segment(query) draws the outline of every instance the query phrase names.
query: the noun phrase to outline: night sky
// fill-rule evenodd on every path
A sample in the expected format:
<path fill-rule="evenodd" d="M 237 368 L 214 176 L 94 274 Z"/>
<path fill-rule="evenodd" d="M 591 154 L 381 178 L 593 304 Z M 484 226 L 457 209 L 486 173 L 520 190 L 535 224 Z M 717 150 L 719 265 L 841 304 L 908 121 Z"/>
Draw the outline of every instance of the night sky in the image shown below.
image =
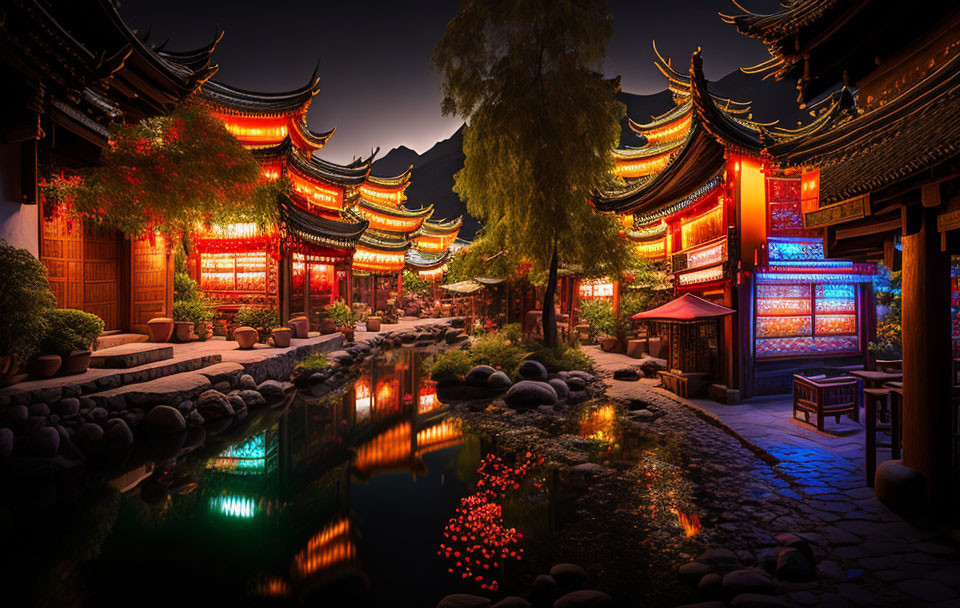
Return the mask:
<path fill-rule="evenodd" d="M 213 57 L 220 69 L 215 79 L 241 88 L 264 91 L 283 91 L 303 86 L 320 58 L 321 91 L 314 100 L 307 118 L 311 128 L 322 131 L 336 125 L 338 131 L 320 155 L 329 160 L 345 163 L 380 146 L 382 154 L 402 144 L 421 153 L 456 130 L 461 121 L 440 115 L 440 77 L 429 69 L 430 54 L 459 5 L 456 0 L 421 0 L 406 2 L 287 0 L 246 2 L 239 0 L 123 0 L 120 11 L 130 25 L 142 34 L 151 31 L 150 40 L 160 44 L 167 39 L 170 50 L 195 48 L 209 43 L 218 25 L 226 32 Z M 768 57 L 761 43 L 744 37 L 719 19 L 717 12 L 735 13 L 739 10 L 728 0 L 609 0 L 614 19 L 614 35 L 608 47 L 607 76 L 621 75 L 623 91 L 649 94 L 664 89 L 664 80 L 653 66 L 652 40 L 656 39 L 661 53 L 684 66 L 697 46 L 703 46 L 706 76 L 715 80 L 741 66 L 756 64 Z M 779 5 L 775 0 L 745 0 L 742 4 L 757 12 L 771 12 Z"/>

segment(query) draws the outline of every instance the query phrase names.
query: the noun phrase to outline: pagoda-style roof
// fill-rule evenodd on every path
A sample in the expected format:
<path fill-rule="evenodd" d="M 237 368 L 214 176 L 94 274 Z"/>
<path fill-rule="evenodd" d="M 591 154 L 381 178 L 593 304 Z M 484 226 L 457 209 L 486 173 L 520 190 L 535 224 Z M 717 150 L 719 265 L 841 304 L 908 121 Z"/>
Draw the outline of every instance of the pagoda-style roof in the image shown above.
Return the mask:
<path fill-rule="evenodd" d="M 703 192 L 704 187 L 713 182 L 722 170 L 727 149 L 755 155 L 768 155 L 767 148 L 809 136 L 828 125 L 840 106 L 839 101 L 830 104 L 821 117 L 804 127 L 784 130 L 773 123 L 759 123 L 742 116 L 742 104 L 710 94 L 707 81 L 703 74 L 701 52 L 699 48 L 692 56 L 688 75 L 684 76 L 672 68 L 661 70 L 671 74 L 671 82 L 681 83 L 689 95 L 689 101 L 682 102 L 676 111 L 660 117 L 650 127 L 658 130 L 653 145 L 657 147 L 654 154 L 662 152 L 659 134 L 671 133 L 665 137 L 667 142 L 675 143 L 665 166 L 656 172 L 629 183 L 624 187 L 603 192 L 593 198 L 594 205 L 601 211 L 629 212 L 646 214 L 689 202 L 692 195 Z M 674 139 L 673 132 L 679 133 L 679 139 Z"/>
<path fill-rule="evenodd" d="M 427 220 L 421 225 L 420 234 L 430 236 L 447 236 L 456 235 L 461 227 L 463 222 L 462 216 L 458 216 L 457 218 L 450 220 L 433 221 Z"/>
<path fill-rule="evenodd" d="M 771 59 L 742 70 L 748 73 L 759 73 L 779 79 L 792 78 L 798 81 L 799 103 L 805 103 L 839 85 L 858 86 L 860 79 L 877 70 L 878 62 L 886 61 L 947 21 L 951 13 L 956 17 L 958 7 L 955 2 L 926 2 L 918 4 L 885 0 L 781 0 L 783 10 L 770 14 L 755 14 L 737 5 L 743 12 L 736 14 L 720 14 L 725 23 L 734 24 L 740 33 L 758 39 L 766 45 Z"/>
<path fill-rule="evenodd" d="M 192 60 L 182 63 L 173 61 L 157 51 L 130 29 L 109 0 L 80 0 L 52 3 L 40 0 L 10 0 L 4 3 L 0 20 L 0 59 L 16 76 L 5 83 L 12 91 L 14 112 L 7 115 L 8 131 L 4 136 L 9 140 L 34 139 L 43 136 L 35 115 L 46 115 L 55 102 L 57 111 L 49 113 L 51 120 L 96 145 L 105 146 L 113 121 L 135 122 L 147 117 L 168 113 L 216 72 L 217 67 L 210 65 L 209 56 L 221 36 L 202 49 L 188 52 Z M 34 113 L 32 120 L 22 115 L 23 110 Z"/>
<path fill-rule="evenodd" d="M 809 136 L 773 147 L 771 151 L 782 165 L 816 166 L 820 168 L 820 206 L 827 205 L 870 192 L 924 173 L 960 155 L 960 55 L 953 58 L 912 88 L 878 108 L 842 122 L 834 121 Z"/>
<path fill-rule="evenodd" d="M 400 218 L 404 218 L 417 219 L 421 218 L 425 219 L 431 216 L 433 211 L 433 205 L 414 210 L 408 208 L 402 205 L 396 207 L 383 205 L 367 200 L 361 196 L 357 207 L 379 214 Z"/>
<path fill-rule="evenodd" d="M 354 222 L 335 220 L 319 217 L 305 210 L 297 201 L 298 195 L 292 194 L 288 197 L 282 197 L 279 204 L 280 210 L 281 226 L 290 234 L 298 238 L 315 244 L 342 249 L 349 249 L 355 247 L 362 237 L 368 226 L 367 222 L 362 220 Z"/>
<path fill-rule="evenodd" d="M 406 260 L 407 266 L 413 270 L 433 270 L 441 267 L 449 261 L 451 254 L 449 250 L 438 253 L 429 253 L 421 251 L 415 248 L 412 248 L 406 251 Z"/>
<path fill-rule="evenodd" d="M 369 157 L 351 165 L 342 165 L 321 159 L 314 155 L 306 154 L 293 144 L 289 136 L 280 143 L 274 146 L 265 146 L 251 149 L 252 154 L 262 161 L 271 160 L 281 160 L 286 162 L 288 167 L 307 178 L 318 180 L 322 182 L 344 186 L 358 186 L 366 180 L 369 171 L 377 152 Z"/>
<path fill-rule="evenodd" d="M 289 91 L 273 93 L 257 92 L 242 89 L 212 80 L 207 82 L 202 88 L 203 96 L 209 101 L 217 105 L 226 113 L 238 114 L 279 115 L 295 112 L 305 112 L 312 99 L 319 91 L 319 78 L 315 71 L 307 83 L 302 87 Z"/>
<path fill-rule="evenodd" d="M 385 251 L 407 251 L 411 246 L 411 241 L 403 235 L 370 228 L 366 228 L 358 243 L 374 250 Z"/>
<path fill-rule="evenodd" d="M 371 186 L 386 189 L 395 189 L 404 188 L 409 185 L 414 165 L 410 165 L 404 172 L 396 176 L 389 177 L 369 175 L 366 182 Z"/>

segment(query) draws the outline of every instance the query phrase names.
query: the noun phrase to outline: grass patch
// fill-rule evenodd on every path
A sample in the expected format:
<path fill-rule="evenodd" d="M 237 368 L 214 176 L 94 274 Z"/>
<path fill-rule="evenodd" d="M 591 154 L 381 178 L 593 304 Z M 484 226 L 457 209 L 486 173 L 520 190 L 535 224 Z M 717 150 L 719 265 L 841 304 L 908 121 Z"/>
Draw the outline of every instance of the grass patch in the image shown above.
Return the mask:
<path fill-rule="evenodd" d="M 552 373 L 567 370 L 591 370 L 593 361 L 577 346 L 558 345 L 553 348 L 548 348 L 537 342 L 520 339 L 512 330 L 487 334 L 475 339 L 469 350 L 455 349 L 438 355 L 434 361 L 425 361 L 425 366 L 434 379 L 449 379 L 463 377 L 472 368 L 478 365 L 488 365 L 503 371 L 516 380 L 517 367 L 524 359 L 532 359 L 540 362 Z"/>
<path fill-rule="evenodd" d="M 319 353 L 308 357 L 299 362 L 295 367 L 295 371 L 299 371 L 306 370 L 312 372 L 318 372 L 328 367 L 330 363 L 325 354 Z"/>

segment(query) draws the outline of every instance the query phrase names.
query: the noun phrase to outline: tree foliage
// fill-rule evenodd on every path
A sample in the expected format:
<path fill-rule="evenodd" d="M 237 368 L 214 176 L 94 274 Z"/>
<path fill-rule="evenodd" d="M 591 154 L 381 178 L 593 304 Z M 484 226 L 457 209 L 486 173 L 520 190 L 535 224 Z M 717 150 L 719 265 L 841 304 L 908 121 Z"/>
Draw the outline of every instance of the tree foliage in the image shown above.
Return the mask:
<path fill-rule="evenodd" d="M 625 107 L 615 99 L 617 84 L 604 79 L 600 70 L 613 22 L 604 0 L 465 0 L 434 52 L 432 64 L 443 76 L 443 112 L 468 119 L 464 137 L 465 167 L 455 175 L 455 190 L 466 203 L 468 211 L 484 223 L 482 238 L 472 249 L 485 249 L 488 256 L 506 250 L 513 265 L 532 264 L 534 271 L 549 269 L 555 278 L 557 264 L 579 264 L 586 272 L 614 272 L 627 265 L 620 228 L 614 217 L 597 213 L 588 202 L 589 195 L 612 178 L 612 150 L 617 144 Z M 544 303 L 545 317 L 552 315 L 553 290 L 548 287 Z"/>
<path fill-rule="evenodd" d="M 286 186 L 285 182 L 270 182 L 263 179 L 256 159 L 224 128 L 223 124 L 199 106 L 187 105 L 168 115 L 146 119 L 136 124 L 123 126 L 117 129 L 109 147 L 102 151 L 100 165 L 83 171 L 74 178 L 53 178 L 45 189 L 45 194 L 66 205 L 69 211 L 82 218 L 135 237 L 154 231 L 176 238 L 195 230 L 198 226 L 216 223 L 249 222 L 264 227 L 274 223 L 277 213 L 277 197 Z"/>
<path fill-rule="evenodd" d="M 4 279 L 0 281 L 0 350 L 0 356 L 11 356 L 21 363 L 25 362 L 36 353 L 48 327 L 45 313 L 56 306 L 56 301 L 49 285 L 45 266 L 27 250 L 14 247 L 0 238 L 0 265 L 3 269 Z"/>

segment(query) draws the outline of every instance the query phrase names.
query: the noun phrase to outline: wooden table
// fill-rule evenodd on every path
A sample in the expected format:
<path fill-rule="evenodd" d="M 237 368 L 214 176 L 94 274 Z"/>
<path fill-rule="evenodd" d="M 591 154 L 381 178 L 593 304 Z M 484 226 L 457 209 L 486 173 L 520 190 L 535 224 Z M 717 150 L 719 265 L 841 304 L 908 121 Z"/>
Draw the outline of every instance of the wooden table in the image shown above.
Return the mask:
<path fill-rule="evenodd" d="M 848 374 L 863 380 L 863 385 L 864 389 L 873 388 L 881 388 L 885 383 L 893 381 L 902 381 L 903 376 L 902 372 L 894 373 L 889 373 L 880 371 L 862 370 L 852 370 L 847 372 Z M 866 400 L 862 398 L 862 403 L 866 408 Z"/>

